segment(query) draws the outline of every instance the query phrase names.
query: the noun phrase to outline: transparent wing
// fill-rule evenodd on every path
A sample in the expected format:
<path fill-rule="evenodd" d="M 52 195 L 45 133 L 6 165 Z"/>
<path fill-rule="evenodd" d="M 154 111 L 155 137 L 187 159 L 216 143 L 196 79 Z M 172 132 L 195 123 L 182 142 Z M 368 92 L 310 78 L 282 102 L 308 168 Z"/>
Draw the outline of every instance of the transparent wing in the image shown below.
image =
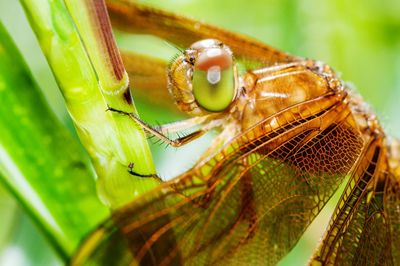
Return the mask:
<path fill-rule="evenodd" d="M 187 48 L 193 43 L 200 40 L 210 38 L 218 39 L 230 47 L 238 59 L 250 63 L 250 65 L 269 66 L 279 63 L 290 62 L 299 60 L 299 58 L 287 54 L 248 37 L 234 33 L 225 30 L 208 24 L 144 5 L 127 0 L 107 0 L 107 6 L 111 20 L 114 26 L 124 31 L 134 33 L 141 33 L 154 35 L 166 40 L 180 47 Z"/>
<path fill-rule="evenodd" d="M 179 112 L 172 100 L 167 100 L 171 98 L 167 88 L 167 74 L 166 76 L 168 62 L 152 57 L 130 52 L 122 52 L 121 54 L 125 68 L 129 75 L 129 77 L 132 82 L 131 86 L 134 88 L 131 91 L 134 99 L 146 99 L 152 103 L 166 108 L 169 110 Z"/>
<path fill-rule="evenodd" d="M 383 137 L 378 137 L 372 139 L 364 155 L 361 159 L 342 196 L 335 211 L 329 228 L 319 248 L 313 258 L 310 264 L 321 265 L 395 265 L 399 264 L 399 258 L 400 206 L 399 178 L 390 173 L 388 166 L 388 152 L 383 143 Z"/>
<path fill-rule="evenodd" d="M 389 225 L 384 228 L 389 231 L 388 232 L 390 246 L 388 247 L 392 252 L 391 256 L 393 265 L 400 265 L 400 175 L 398 171 L 395 175 L 390 175 L 386 188 L 385 192 L 384 203 L 384 208 L 387 219 L 387 224 Z M 386 258 L 389 259 L 390 255 Z"/>
<path fill-rule="evenodd" d="M 130 205 L 114 213 L 113 217 L 90 236 L 82 246 L 72 263 L 108 263 L 110 259 L 107 254 L 113 258 L 113 265 L 122 265 L 128 261 L 133 265 L 269 265 L 276 264 L 296 243 L 304 231 L 331 196 L 357 159 L 361 151 L 363 142 L 358 131 L 353 128 L 354 123 L 345 104 L 332 95 L 322 97 L 290 108 L 268 118 L 231 140 L 220 151 L 213 151 L 212 155 L 199 162 L 195 167 L 181 176 L 145 195 Z M 117 250 L 121 245 L 125 245 L 124 251 Z M 108 253 L 116 251 L 117 255 Z"/>

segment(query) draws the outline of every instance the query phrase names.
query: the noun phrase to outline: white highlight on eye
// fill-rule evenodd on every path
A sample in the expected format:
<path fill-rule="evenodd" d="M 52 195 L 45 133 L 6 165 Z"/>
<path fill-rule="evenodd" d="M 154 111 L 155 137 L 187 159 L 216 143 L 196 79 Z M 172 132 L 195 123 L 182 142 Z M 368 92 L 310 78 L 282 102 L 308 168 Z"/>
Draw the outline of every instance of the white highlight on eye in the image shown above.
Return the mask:
<path fill-rule="evenodd" d="M 213 66 L 209 68 L 207 72 L 207 79 L 210 83 L 214 85 L 218 83 L 221 79 L 221 70 L 219 66 Z"/>
<path fill-rule="evenodd" d="M 218 48 L 214 49 L 210 49 L 206 50 L 206 55 L 209 57 L 213 57 L 220 56 L 222 54 L 222 50 Z"/>

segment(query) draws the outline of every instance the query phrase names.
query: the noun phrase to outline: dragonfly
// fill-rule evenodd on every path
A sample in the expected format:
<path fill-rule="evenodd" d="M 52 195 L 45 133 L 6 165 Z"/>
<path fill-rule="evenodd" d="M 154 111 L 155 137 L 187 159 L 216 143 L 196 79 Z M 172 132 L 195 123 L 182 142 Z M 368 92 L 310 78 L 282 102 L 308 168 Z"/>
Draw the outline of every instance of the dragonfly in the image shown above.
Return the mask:
<path fill-rule="evenodd" d="M 132 114 L 111 110 L 129 116 L 149 133 L 175 147 L 181 146 L 196 139 L 212 129 L 219 133 L 191 169 L 168 181 L 126 206 L 114 211 L 111 217 L 87 237 L 72 260 L 72 265 L 92 264 L 117 265 L 275 265 L 292 250 L 307 228 L 341 184 L 348 177 L 347 183 L 323 237 L 309 261 L 309 265 L 400 265 L 400 143 L 386 135 L 375 115 L 366 106 L 361 98 L 341 81 L 332 68 L 321 62 L 290 55 L 255 40 L 208 24 L 125 0 L 107 1 L 108 10 L 114 26 L 126 32 L 152 34 L 185 49 L 167 66 L 155 60 L 131 54 L 123 54 L 126 68 L 137 87 L 142 87 L 150 93 L 152 87 L 165 87 L 163 93 L 170 93 L 177 107 L 192 117 L 185 120 L 153 128 Z M 188 135 L 171 140 L 166 134 L 196 128 Z M 128 169 L 132 174 L 150 178 L 154 174 L 136 173 L 131 164 Z"/>

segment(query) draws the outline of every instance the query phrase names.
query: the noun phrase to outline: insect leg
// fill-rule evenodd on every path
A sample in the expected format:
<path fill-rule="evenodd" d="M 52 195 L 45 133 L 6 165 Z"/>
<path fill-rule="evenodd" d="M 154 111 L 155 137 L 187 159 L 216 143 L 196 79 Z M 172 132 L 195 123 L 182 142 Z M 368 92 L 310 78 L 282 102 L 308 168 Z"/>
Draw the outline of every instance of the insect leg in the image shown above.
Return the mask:
<path fill-rule="evenodd" d="M 165 142 L 173 147 L 179 147 L 184 145 L 196 139 L 201 136 L 205 133 L 212 128 L 217 126 L 217 123 L 212 124 L 212 126 L 206 126 L 199 129 L 187 135 L 180 137 L 176 139 L 171 139 L 167 136 L 165 132 L 169 129 L 171 129 L 176 132 L 176 131 L 191 127 L 195 125 L 200 121 L 205 121 L 205 118 L 199 120 L 193 119 L 188 119 L 185 123 L 185 121 L 174 123 L 164 126 L 158 127 L 160 128 L 155 128 L 149 125 L 145 122 L 141 120 L 138 116 L 133 113 L 127 112 L 120 110 L 115 109 L 111 107 L 107 107 L 107 111 L 115 112 L 129 117 L 137 123 L 148 133 L 156 137 Z"/>
<path fill-rule="evenodd" d="M 142 174 L 138 173 L 133 170 L 134 166 L 134 163 L 130 162 L 132 163 L 129 163 L 128 168 L 128 173 L 134 176 L 143 177 L 141 178 L 146 178 L 150 177 L 158 179 L 161 181 L 162 181 L 160 177 L 156 174 Z"/>

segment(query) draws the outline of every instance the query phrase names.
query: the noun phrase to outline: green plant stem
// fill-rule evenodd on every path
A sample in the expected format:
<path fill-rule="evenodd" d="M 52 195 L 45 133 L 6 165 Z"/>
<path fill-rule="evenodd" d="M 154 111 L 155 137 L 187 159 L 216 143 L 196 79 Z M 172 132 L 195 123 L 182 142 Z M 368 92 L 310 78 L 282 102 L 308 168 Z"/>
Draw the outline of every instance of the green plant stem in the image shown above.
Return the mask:
<path fill-rule="evenodd" d="M 112 208 L 116 208 L 125 204 L 141 193 L 155 186 L 160 182 L 152 178 L 146 179 L 130 175 L 127 168 L 130 163 L 135 164 L 135 172 L 146 174 L 156 173 L 143 130 L 127 117 L 106 111 L 108 105 L 120 110 L 131 112 L 136 112 L 131 98 L 128 79 L 113 38 L 106 10 L 103 1 L 65 1 L 66 6 L 62 0 L 45 1 L 33 0 L 21 0 L 32 27 L 36 34 L 43 51 L 52 69 L 67 103 L 67 107 L 74 122 L 82 143 L 89 152 L 98 177 L 97 185 L 99 194 L 103 202 Z"/>

